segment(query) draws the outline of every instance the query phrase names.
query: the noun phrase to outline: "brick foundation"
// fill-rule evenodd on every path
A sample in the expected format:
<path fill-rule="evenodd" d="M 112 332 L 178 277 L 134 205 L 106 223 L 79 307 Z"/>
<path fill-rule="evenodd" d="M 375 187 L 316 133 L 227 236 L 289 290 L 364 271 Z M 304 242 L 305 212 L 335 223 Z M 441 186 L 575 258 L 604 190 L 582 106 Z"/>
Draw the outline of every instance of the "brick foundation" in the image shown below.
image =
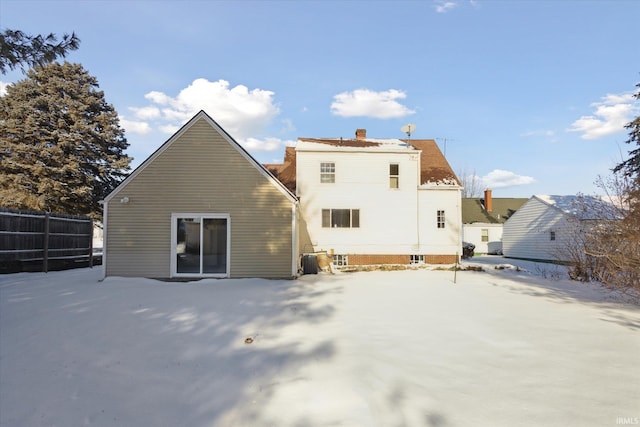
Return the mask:
<path fill-rule="evenodd" d="M 348 265 L 367 265 L 390 264 L 410 264 L 410 255 L 368 255 L 348 254 Z M 424 262 L 427 264 L 454 264 L 456 261 L 456 255 L 424 255 Z"/>

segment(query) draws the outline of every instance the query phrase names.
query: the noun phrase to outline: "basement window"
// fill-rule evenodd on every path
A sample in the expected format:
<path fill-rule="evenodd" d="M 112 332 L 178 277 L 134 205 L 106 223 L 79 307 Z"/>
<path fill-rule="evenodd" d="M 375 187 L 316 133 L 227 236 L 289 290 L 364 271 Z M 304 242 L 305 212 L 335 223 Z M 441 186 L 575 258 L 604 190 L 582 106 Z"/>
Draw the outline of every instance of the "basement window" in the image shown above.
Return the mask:
<path fill-rule="evenodd" d="M 348 264 L 348 256 L 346 255 L 341 255 L 335 254 L 333 257 L 333 262 L 334 266 L 347 266 Z"/>
<path fill-rule="evenodd" d="M 410 264 L 424 264 L 425 260 L 424 259 L 424 255 L 410 255 Z"/>

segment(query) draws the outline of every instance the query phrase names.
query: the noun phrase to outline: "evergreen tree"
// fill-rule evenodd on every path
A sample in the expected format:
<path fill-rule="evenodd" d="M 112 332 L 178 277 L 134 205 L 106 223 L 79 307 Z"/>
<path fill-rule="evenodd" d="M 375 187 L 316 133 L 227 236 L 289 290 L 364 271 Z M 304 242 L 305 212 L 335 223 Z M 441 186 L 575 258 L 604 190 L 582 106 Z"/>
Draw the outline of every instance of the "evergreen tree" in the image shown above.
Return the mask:
<path fill-rule="evenodd" d="M 24 72 L 24 66 L 33 67 L 55 61 L 58 57 L 65 57 L 68 51 L 78 49 L 80 40 L 73 32 L 71 36 L 64 34 L 61 41 L 57 43 L 57 37 L 52 33 L 44 37 L 41 35 L 33 36 L 25 34 L 21 31 L 6 29 L 0 35 L 0 73 L 4 74 L 9 70 L 13 70 L 19 66 Z"/>
<path fill-rule="evenodd" d="M 98 81 L 79 64 L 63 63 L 51 63 L 28 70 L 27 78 L 7 87 L 7 94 L 0 98 L 0 206 L 22 209 L 31 209 L 99 217 L 101 210 L 98 202 L 120 182 L 127 173 L 131 159 L 124 152 L 128 145 L 113 106 L 106 102 L 102 91 L 98 90 Z"/>
<path fill-rule="evenodd" d="M 629 193 L 629 201 L 633 212 L 640 215 L 640 116 L 638 116 L 625 127 L 630 130 L 629 134 L 629 138 L 625 143 L 637 145 L 639 147 L 629 151 L 629 158 L 616 166 L 613 171 L 616 173 L 621 172 L 631 180 L 631 187 Z M 634 95 L 637 100 L 640 100 L 640 82 L 636 85 L 638 92 Z"/>

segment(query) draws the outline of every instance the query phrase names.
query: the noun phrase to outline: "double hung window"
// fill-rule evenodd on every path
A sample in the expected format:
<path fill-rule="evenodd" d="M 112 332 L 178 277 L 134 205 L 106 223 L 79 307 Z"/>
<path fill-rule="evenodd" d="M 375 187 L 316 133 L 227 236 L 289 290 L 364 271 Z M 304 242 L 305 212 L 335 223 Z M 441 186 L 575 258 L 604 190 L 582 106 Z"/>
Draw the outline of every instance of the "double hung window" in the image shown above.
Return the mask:
<path fill-rule="evenodd" d="M 335 183 L 335 163 L 331 162 L 322 162 L 320 165 L 320 183 Z"/>
<path fill-rule="evenodd" d="M 394 189 L 400 188 L 399 187 L 399 164 L 390 164 L 389 167 L 389 188 Z"/>

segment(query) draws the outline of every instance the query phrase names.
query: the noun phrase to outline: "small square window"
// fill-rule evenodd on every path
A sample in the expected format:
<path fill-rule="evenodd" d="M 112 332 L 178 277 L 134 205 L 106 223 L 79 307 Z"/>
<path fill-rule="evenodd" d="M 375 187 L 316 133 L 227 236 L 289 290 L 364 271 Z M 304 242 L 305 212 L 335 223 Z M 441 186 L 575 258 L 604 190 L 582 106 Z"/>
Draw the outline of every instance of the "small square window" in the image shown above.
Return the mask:
<path fill-rule="evenodd" d="M 424 264 L 424 255 L 410 255 L 410 264 Z"/>
<path fill-rule="evenodd" d="M 339 255 L 337 254 L 333 256 L 333 262 L 334 266 L 347 266 L 348 264 L 348 256 L 346 255 Z"/>
<path fill-rule="evenodd" d="M 320 179 L 321 183 L 335 183 L 335 163 L 331 162 L 324 162 L 320 164 Z"/>

